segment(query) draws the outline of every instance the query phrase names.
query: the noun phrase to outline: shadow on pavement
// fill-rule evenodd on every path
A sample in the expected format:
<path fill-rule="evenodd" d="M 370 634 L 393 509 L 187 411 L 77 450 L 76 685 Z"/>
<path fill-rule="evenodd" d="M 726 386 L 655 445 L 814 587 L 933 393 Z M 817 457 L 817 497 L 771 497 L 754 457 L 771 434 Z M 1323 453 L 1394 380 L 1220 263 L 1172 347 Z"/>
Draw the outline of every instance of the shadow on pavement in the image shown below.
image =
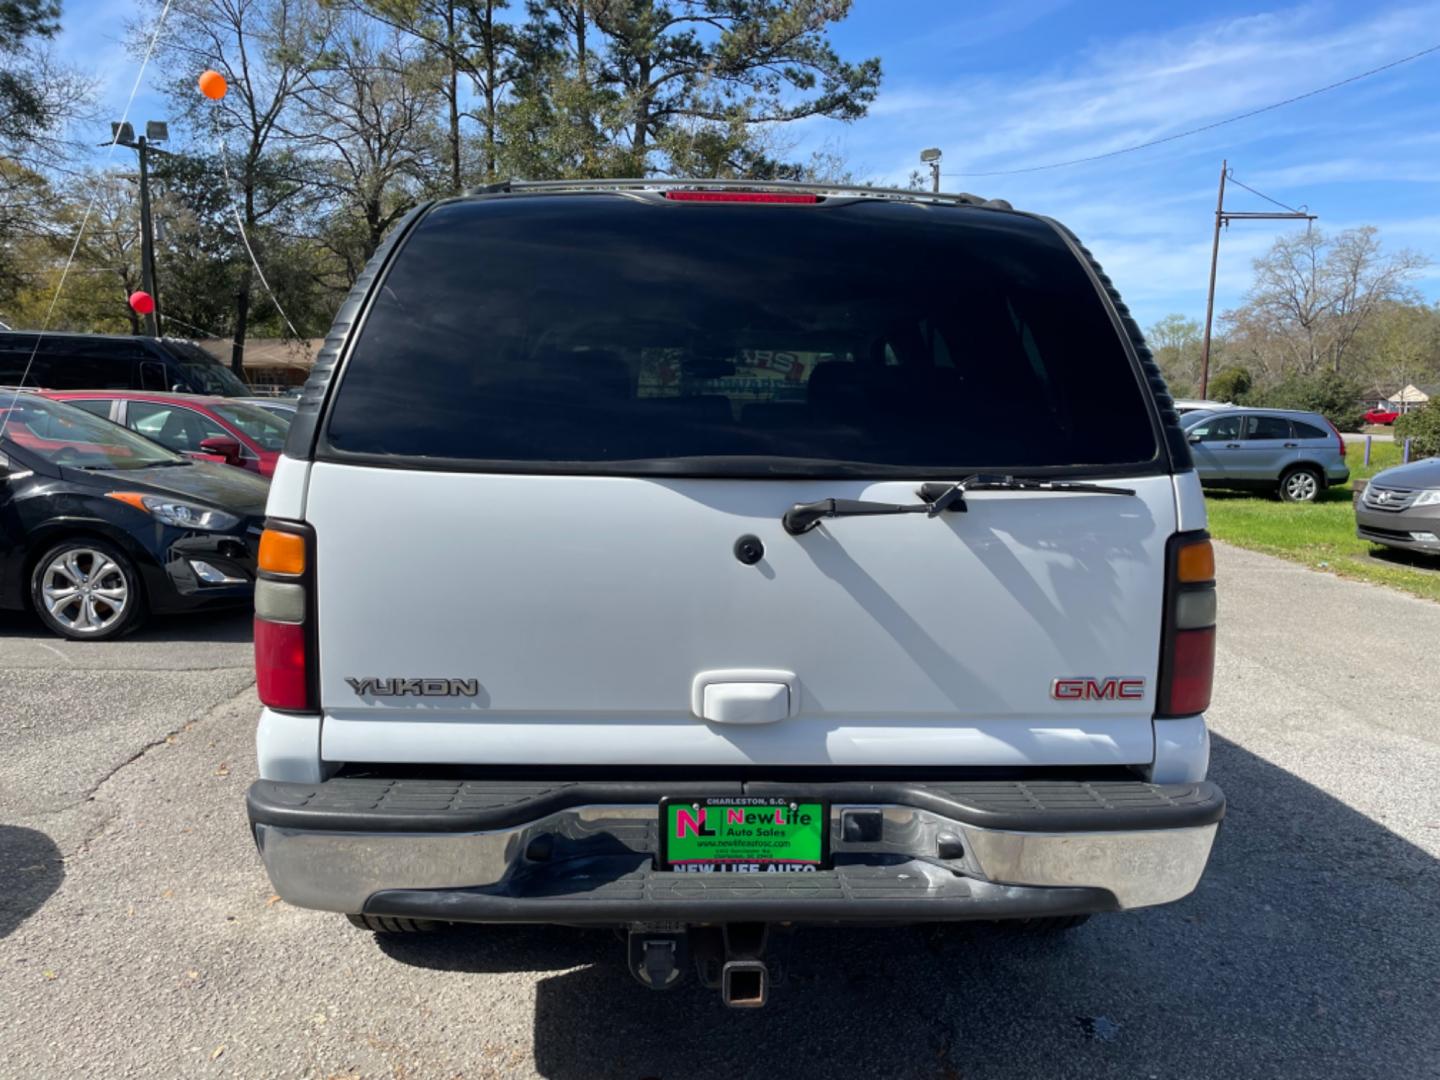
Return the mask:
<path fill-rule="evenodd" d="M 253 609 L 246 607 L 150 616 L 138 631 L 113 640 L 143 642 L 187 642 L 242 643 L 251 641 L 253 636 Z M 0 613 L 0 637 L 32 637 L 61 644 L 65 640 L 52 634 L 32 612 L 4 611 Z"/>
<path fill-rule="evenodd" d="M 381 946 L 393 960 L 452 971 L 556 971 L 538 984 L 534 1033 L 535 1068 L 551 1078 L 830 1077 L 837 1075 L 955 1078 L 1053 1076 L 1413 1076 L 1431 1073 L 1440 1057 L 1440 862 L 1323 791 L 1226 740 L 1215 738 L 1212 775 L 1226 790 L 1231 805 L 1206 877 L 1195 895 L 1171 907 L 1097 918 L 1070 933 L 1048 938 L 983 924 L 864 930 L 809 928 L 795 935 L 790 978 L 762 1011 L 732 1011 L 694 982 L 665 994 L 642 989 L 625 972 L 621 945 L 611 935 L 556 929 L 472 927 Z"/>
<path fill-rule="evenodd" d="M 63 859 L 57 847 L 46 833 L 24 827 L 0 825 L 0 939 L 8 937 L 58 889 L 64 877 Z"/>
<path fill-rule="evenodd" d="M 123 640 L 146 642 L 220 642 L 243 643 L 253 641 L 253 609 L 248 606 L 209 611 L 201 611 L 179 614 L 151 616 L 140 629 Z"/>
<path fill-rule="evenodd" d="M 1440 573 L 1440 555 L 1430 554 L 1376 545 L 1372 545 L 1369 552 L 1370 557 L 1378 561 L 1408 568 Z"/>

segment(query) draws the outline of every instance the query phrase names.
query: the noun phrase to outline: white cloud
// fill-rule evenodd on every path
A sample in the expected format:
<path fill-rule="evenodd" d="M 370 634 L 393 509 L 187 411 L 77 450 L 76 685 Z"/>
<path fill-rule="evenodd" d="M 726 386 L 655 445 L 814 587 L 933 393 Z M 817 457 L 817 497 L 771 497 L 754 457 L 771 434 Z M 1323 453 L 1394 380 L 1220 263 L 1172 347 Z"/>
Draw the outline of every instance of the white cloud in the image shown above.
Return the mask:
<path fill-rule="evenodd" d="M 1293 206 L 1308 202 L 1329 229 L 1343 221 L 1377 223 L 1387 244 L 1427 249 L 1440 260 L 1440 237 L 1417 207 L 1434 205 L 1433 185 L 1440 183 L 1440 55 L 1259 116 L 1140 152 L 1064 169 L 994 177 L 966 175 L 1083 157 L 1170 135 L 1293 96 L 1405 55 L 1436 40 L 1440 1 L 1415 4 L 1335 7 L 1320 2 L 1241 17 L 1194 22 L 1162 33 L 1142 33 L 1090 43 L 1032 70 L 960 77 L 938 84 L 904 79 L 903 66 L 887 61 L 892 77 L 868 118 L 847 129 L 843 145 L 850 154 L 884 167 L 873 179 L 892 182 L 908 174 L 922 145 L 945 149 L 945 188 L 1003 196 L 1020 207 L 1055 215 L 1073 227 L 1103 262 L 1143 322 L 1175 310 L 1203 316 L 1220 160 L 1228 157 L 1239 179 Z M 1216 310 L 1237 304 L 1250 282 L 1251 264 L 1289 224 L 1247 221 L 1230 227 L 1222 239 Z M 1226 206 L 1243 210 L 1267 205 L 1241 189 L 1231 189 Z"/>

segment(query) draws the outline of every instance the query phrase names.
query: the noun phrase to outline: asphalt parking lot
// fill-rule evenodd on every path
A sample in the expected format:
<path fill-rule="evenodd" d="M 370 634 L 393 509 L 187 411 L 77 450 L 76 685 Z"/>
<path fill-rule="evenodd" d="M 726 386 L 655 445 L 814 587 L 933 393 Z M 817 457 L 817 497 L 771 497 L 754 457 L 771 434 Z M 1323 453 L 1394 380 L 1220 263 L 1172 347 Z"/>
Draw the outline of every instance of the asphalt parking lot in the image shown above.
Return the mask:
<path fill-rule="evenodd" d="M 708 1077 L 1407 1077 L 1440 1076 L 1440 734 L 1440 606 L 1227 547 L 1220 552 L 1222 607 L 1213 773 L 1231 800 L 1210 871 L 1196 895 L 1172 907 L 1099 919 L 1060 939 L 1038 939 L 986 927 L 803 932 L 795 938 L 790 981 L 760 1013 L 733 1012 L 695 985 L 664 995 L 633 984 L 610 935 L 557 929 L 470 929 L 407 940 L 379 940 L 334 917 L 275 903 L 246 831 L 241 800 L 254 771 L 248 618 L 159 620 L 126 642 L 79 645 L 44 636 L 28 618 L 0 616 L 0 1064 L 3 1077 L 98 1076 L 687 1078 Z"/>

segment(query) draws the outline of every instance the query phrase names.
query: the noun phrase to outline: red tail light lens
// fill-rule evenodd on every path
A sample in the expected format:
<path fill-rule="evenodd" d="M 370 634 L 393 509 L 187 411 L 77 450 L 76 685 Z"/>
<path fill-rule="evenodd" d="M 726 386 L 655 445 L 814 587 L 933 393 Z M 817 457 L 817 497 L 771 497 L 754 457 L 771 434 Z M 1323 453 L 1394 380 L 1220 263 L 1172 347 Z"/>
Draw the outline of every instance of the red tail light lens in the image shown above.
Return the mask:
<path fill-rule="evenodd" d="M 319 707 L 316 687 L 313 594 L 314 571 L 313 535 L 306 526 L 285 522 L 270 522 L 262 534 L 257 562 L 258 578 L 256 583 L 254 633 L 257 693 L 265 707 L 289 711 L 312 711 Z"/>
<path fill-rule="evenodd" d="M 1215 653 L 1215 591 L 1213 550 L 1207 533 L 1197 532 L 1173 535 L 1168 546 L 1164 623 L 1156 717 L 1194 716 L 1208 708 L 1212 694 Z"/>
<path fill-rule="evenodd" d="M 254 621 L 254 634 L 257 692 L 262 704 L 272 708 L 295 711 L 305 711 L 311 708 L 307 659 L 306 627 L 302 624 L 276 623 L 257 617 Z"/>
<path fill-rule="evenodd" d="M 1342 458 L 1346 457 L 1347 445 L 1342 433 L 1338 429 L 1333 422 L 1326 418 L 1326 422 L 1336 436 L 1339 447 L 1339 453 Z"/>
<path fill-rule="evenodd" d="M 1180 631 L 1175 634 L 1165 712 L 1175 716 L 1197 715 L 1209 707 L 1212 694 L 1215 653 L 1215 627 L 1209 629 Z"/>
<path fill-rule="evenodd" d="M 665 198 L 674 201 L 704 202 L 761 203 L 796 204 L 814 204 L 819 202 L 819 195 L 806 193 L 771 192 L 705 191 L 666 191 Z"/>

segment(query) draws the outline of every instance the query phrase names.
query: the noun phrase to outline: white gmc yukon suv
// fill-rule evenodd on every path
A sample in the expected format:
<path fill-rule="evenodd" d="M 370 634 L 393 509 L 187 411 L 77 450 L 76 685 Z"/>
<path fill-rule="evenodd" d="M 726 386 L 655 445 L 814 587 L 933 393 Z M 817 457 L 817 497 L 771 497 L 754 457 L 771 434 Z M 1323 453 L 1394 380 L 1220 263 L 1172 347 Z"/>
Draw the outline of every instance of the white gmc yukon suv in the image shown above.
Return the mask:
<path fill-rule="evenodd" d="M 972 196 L 761 184 L 620 182 L 508 184 L 422 206 L 394 231 L 345 302 L 307 385 L 270 493 L 256 596 L 259 779 L 247 796 L 254 837 L 277 892 L 290 904 L 342 913 L 371 930 L 402 933 L 450 922 L 605 925 L 628 930 L 631 971 L 656 989 L 676 985 L 692 966 L 733 1005 L 762 1005 L 772 980 L 766 948 L 773 925 L 1017 920 L 1047 928 L 1186 897 L 1202 876 L 1225 804 L 1206 776 L 1216 593 L 1201 490 L 1166 387 L 1128 312 L 1089 253 L 1057 222 Z"/>

